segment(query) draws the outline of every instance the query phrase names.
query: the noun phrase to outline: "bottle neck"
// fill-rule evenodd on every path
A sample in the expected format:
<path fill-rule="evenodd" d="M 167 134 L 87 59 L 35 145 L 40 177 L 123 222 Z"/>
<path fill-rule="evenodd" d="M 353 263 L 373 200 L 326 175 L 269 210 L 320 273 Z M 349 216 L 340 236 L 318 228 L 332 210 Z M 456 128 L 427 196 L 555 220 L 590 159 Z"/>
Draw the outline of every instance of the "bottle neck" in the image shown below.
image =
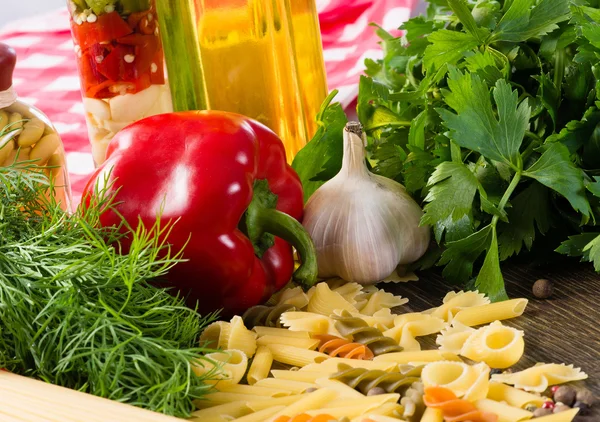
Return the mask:
<path fill-rule="evenodd" d="M 12 86 L 10 88 L 4 91 L 0 91 L 0 109 L 3 109 L 14 104 L 16 102 L 17 98 L 16 92 Z"/>

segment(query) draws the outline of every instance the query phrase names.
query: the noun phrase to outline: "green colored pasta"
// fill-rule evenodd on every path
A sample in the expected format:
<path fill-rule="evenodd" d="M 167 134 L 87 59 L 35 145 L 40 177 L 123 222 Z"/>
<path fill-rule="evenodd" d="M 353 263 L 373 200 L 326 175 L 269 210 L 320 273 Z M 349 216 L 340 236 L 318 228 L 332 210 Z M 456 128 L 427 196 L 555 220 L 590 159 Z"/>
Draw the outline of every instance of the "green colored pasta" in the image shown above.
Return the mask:
<path fill-rule="evenodd" d="M 332 315 L 332 319 L 336 320 L 335 327 L 342 336 L 347 337 L 351 336 L 353 341 L 368 346 L 375 356 L 387 353 L 395 352 L 399 352 L 403 350 L 394 339 L 384 336 L 381 331 L 376 328 L 369 326 L 362 318 L 354 317 L 347 311 L 342 311 L 341 315 Z"/>
<path fill-rule="evenodd" d="M 404 372 L 388 372 L 380 370 L 370 370 L 363 368 L 354 368 L 345 364 L 338 364 L 338 372 L 330 376 L 330 379 L 334 379 L 340 381 L 366 395 L 372 389 L 376 387 L 382 388 L 386 393 L 395 393 L 404 394 L 415 381 L 421 381 L 419 377 L 422 367 L 418 367 L 404 368 Z"/>
<path fill-rule="evenodd" d="M 280 305 L 270 306 L 259 305 L 250 308 L 243 314 L 242 318 L 245 325 L 249 330 L 257 326 L 261 326 L 283 328 L 280 319 L 281 315 L 285 312 L 296 311 L 296 307 L 290 304 L 278 304 Z"/>
<path fill-rule="evenodd" d="M 425 410 L 425 406 L 423 398 L 424 394 L 424 384 L 420 381 L 414 381 L 411 385 L 404 393 L 404 397 L 401 398 L 400 402 L 404 408 L 404 411 L 402 417 L 408 422 L 419 422 Z"/>

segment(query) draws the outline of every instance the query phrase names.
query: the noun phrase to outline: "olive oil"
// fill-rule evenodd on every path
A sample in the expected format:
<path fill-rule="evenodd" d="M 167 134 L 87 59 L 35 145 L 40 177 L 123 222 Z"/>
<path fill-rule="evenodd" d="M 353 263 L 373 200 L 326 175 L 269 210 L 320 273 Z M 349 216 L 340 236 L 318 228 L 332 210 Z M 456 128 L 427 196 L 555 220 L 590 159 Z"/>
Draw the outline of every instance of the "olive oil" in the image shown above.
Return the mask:
<path fill-rule="evenodd" d="M 180 0 L 186 3 L 196 25 L 197 40 L 183 41 L 197 43 L 200 54 L 201 66 L 193 65 L 195 69 L 202 68 L 202 74 L 198 74 L 196 84 L 204 91 L 206 108 L 236 112 L 258 120 L 276 132 L 284 142 L 289 163 L 316 131 L 315 116 L 327 92 L 318 19 L 314 0 Z M 174 73 L 169 66 L 171 83 L 175 83 L 182 63 L 180 57 Z M 181 16 L 181 25 L 189 25 L 189 16 Z M 178 0 L 158 0 L 167 4 Z M 169 38 L 169 34 L 162 33 L 162 38 Z M 167 65 L 170 55 L 167 51 Z"/>

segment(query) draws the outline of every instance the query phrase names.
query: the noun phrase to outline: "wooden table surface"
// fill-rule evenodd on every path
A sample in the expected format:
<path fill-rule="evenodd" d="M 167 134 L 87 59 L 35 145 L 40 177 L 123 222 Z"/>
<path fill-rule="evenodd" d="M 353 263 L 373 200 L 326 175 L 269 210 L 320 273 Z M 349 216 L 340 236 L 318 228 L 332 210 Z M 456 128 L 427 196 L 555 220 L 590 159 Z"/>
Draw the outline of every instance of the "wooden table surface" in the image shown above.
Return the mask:
<path fill-rule="evenodd" d="M 530 300 L 523 316 L 504 322 L 525 332 L 525 353 L 522 359 L 513 369 L 517 370 L 531 366 L 537 362 L 573 364 L 586 372 L 590 378 L 578 384 L 590 389 L 600 399 L 600 275 L 594 272 L 592 266 L 586 264 L 566 265 L 562 263 L 556 268 L 534 268 L 523 265 L 502 265 L 508 294 L 511 298 L 524 297 Z M 413 282 L 381 285 L 384 289 L 407 298 L 411 301 L 403 307 L 403 311 L 414 312 L 440 305 L 443 297 L 449 290 L 461 290 L 455 286 L 447 284 L 435 270 L 419 274 L 420 280 Z M 531 287 L 538 278 L 545 278 L 554 282 L 554 293 L 551 298 L 544 300 L 534 298 Z M 589 420 L 600 421 L 600 402 L 593 410 L 594 417 Z M 434 338 L 425 338 L 425 345 L 433 346 Z"/>

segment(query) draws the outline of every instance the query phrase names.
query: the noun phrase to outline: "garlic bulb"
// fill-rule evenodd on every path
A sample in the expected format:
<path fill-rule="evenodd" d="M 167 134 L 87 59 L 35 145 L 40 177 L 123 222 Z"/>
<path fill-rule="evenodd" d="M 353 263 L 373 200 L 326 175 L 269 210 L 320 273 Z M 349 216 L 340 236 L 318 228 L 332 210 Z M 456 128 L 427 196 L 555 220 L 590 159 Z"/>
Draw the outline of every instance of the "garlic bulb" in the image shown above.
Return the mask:
<path fill-rule="evenodd" d="M 430 227 L 420 227 L 419 223 L 423 213 L 418 204 L 411 198 L 402 185 L 390 179 L 370 173 L 366 167 L 364 144 L 366 139 L 358 122 L 349 122 L 344 131 L 344 152 L 342 168 L 338 174 L 318 189 L 311 197 L 306 205 L 303 224 L 316 244 L 319 276 L 324 278 L 337 276 L 349 281 L 364 284 L 375 283 L 389 276 L 398 265 L 412 263 L 424 254 L 429 245 Z"/>

